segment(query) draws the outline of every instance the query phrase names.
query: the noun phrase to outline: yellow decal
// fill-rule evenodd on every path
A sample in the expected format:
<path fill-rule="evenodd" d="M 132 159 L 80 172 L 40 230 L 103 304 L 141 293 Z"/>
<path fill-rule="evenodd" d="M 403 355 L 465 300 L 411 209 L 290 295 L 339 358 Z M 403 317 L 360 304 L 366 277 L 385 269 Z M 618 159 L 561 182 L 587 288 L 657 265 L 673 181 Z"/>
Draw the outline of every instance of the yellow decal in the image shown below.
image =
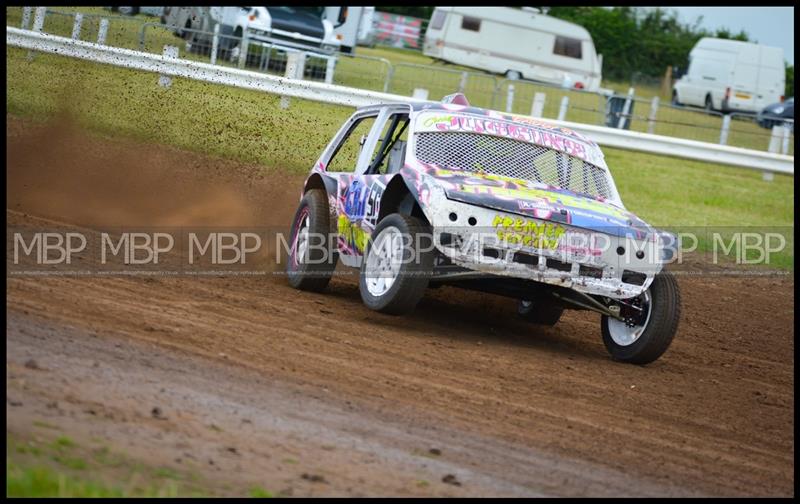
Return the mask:
<path fill-rule="evenodd" d="M 545 248 L 555 250 L 558 246 L 560 239 L 566 232 L 565 228 L 558 224 L 550 222 L 541 222 L 521 217 L 513 217 L 496 213 L 492 225 L 496 230 L 497 238 L 509 244 L 521 244 L 525 246 L 541 249 Z"/>
<path fill-rule="evenodd" d="M 343 236 L 346 242 L 355 246 L 359 252 L 364 252 L 369 235 L 369 234 L 360 227 L 357 223 L 353 223 L 344 215 L 339 215 L 337 226 L 338 233 Z"/>

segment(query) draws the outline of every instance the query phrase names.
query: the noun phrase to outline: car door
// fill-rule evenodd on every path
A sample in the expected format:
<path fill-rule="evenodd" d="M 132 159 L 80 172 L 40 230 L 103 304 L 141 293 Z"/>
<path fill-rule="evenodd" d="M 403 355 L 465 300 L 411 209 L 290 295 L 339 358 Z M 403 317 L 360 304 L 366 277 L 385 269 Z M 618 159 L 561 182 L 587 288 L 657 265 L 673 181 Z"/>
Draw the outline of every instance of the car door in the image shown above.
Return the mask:
<path fill-rule="evenodd" d="M 377 224 L 380 208 L 380 201 L 388 182 L 396 173 L 389 173 L 389 165 L 393 150 L 408 123 L 408 107 L 384 107 L 375 115 L 368 115 L 358 118 L 339 146 L 333 160 L 342 152 L 349 158 L 351 164 L 355 161 L 352 173 L 340 173 L 338 177 L 336 205 L 336 221 L 338 237 L 338 248 L 343 262 L 350 267 L 359 265 L 368 240 Z M 374 121 L 366 133 L 363 126 L 364 122 L 374 117 Z M 358 155 L 354 155 L 354 140 L 358 145 Z M 329 173 L 338 167 L 329 165 L 327 169 Z"/>

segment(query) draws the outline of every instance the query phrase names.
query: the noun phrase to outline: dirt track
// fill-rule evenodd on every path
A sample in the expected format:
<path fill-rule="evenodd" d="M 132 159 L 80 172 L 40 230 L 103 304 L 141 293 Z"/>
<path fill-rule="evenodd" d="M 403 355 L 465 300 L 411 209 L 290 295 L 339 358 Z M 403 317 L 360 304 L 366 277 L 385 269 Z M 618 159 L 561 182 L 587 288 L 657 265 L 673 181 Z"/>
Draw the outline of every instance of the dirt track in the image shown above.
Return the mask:
<path fill-rule="evenodd" d="M 25 397 L 24 406 L 6 408 L 9 428 L 24 431 L 37 416 L 49 416 L 77 437 L 99 434 L 146 457 L 174 460 L 189 449 L 198 460 L 230 444 L 239 456 L 223 456 L 213 469 L 203 466 L 213 480 L 259 478 L 265 486 L 296 495 L 793 495 L 794 483 L 794 279 L 790 277 L 680 277 L 685 313 L 675 342 L 661 360 L 644 368 L 610 362 L 600 339 L 597 315 L 570 311 L 556 328 L 540 329 L 516 319 L 512 300 L 446 288 L 431 290 L 413 315 L 395 319 L 363 308 L 353 279 L 335 279 L 324 295 L 293 291 L 281 277 L 146 278 L 14 277 L 7 279 L 7 395 Z M 8 225 L 86 226 L 191 225 L 288 226 L 302 179 L 160 147 L 90 138 L 62 124 L 40 129 L 7 117 Z M 61 415 L 44 405 L 58 396 L 67 401 Z M 111 417 L 84 413 L 88 404 L 114 411 Z M 166 421 L 147 417 L 155 404 L 165 409 Z M 300 475 L 311 472 L 323 475 L 327 483 L 309 482 Z M 30 370 L 21 364 L 35 357 L 46 370 Z M 461 487 L 441 482 L 446 473 L 456 475 Z M 223 435 L 202 428 L 211 423 L 222 426 Z M 280 462 L 291 455 L 300 465 Z"/>

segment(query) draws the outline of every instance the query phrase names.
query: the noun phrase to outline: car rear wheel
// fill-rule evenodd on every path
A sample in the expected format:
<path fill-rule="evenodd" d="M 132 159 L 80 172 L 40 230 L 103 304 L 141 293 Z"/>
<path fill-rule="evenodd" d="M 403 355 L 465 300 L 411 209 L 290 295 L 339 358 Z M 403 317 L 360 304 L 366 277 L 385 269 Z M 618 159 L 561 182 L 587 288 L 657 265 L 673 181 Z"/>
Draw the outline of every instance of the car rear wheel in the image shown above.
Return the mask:
<path fill-rule="evenodd" d="M 550 326 L 555 325 L 560 319 L 564 311 L 563 307 L 557 305 L 552 303 L 542 302 L 535 302 L 523 299 L 518 302 L 518 314 L 527 321 L 536 324 Z"/>
<path fill-rule="evenodd" d="M 648 289 L 638 297 L 625 300 L 620 313 L 626 319 L 623 321 L 603 315 L 601 321 L 601 329 L 604 344 L 614 360 L 636 364 L 645 364 L 655 361 L 667 350 L 673 339 L 678 327 L 680 318 L 680 293 L 675 277 L 663 270 L 656 276 Z"/>
<path fill-rule="evenodd" d="M 325 191 L 320 189 L 312 189 L 307 192 L 302 199 L 295 215 L 290 234 L 291 239 L 289 255 L 287 262 L 287 273 L 289 284 L 296 289 L 319 292 L 323 290 L 329 283 L 338 259 L 338 255 L 335 248 L 331 243 L 330 223 L 329 210 Z"/>
<path fill-rule="evenodd" d="M 361 269 L 359 288 L 362 300 L 366 306 L 373 310 L 395 315 L 407 313 L 414 309 L 423 296 L 429 282 L 433 267 L 434 254 L 430 242 L 431 238 L 430 227 L 417 218 L 396 213 L 386 217 L 379 223 L 367 245 Z"/>

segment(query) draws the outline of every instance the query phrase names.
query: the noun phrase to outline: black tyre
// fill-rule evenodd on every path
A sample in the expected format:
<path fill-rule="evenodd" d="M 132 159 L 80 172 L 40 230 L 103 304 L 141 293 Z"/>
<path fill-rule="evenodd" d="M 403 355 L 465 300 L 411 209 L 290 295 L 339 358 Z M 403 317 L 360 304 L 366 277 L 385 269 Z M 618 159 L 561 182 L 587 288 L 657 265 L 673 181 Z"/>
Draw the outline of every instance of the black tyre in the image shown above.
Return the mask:
<path fill-rule="evenodd" d="M 711 112 L 714 110 L 713 107 L 713 102 L 710 94 L 706 96 L 705 101 L 705 108 L 706 112 Z"/>
<path fill-rule="evenodd" d="M 644 310 L 640 312 L 634 309 L 623 307 L 621 314 L 629 318 L 628 324 L 604 315 L 601 320 L 602 340 L 613 359 L 634 364 L 645 364 L 655 361 L 668 349 L 678 329 L 681 309 L 680 292 L 677 282 L 672 274 L 662 270 L 654 279 L 647 291 L 632 301 Z"/>
<path fill-rule="evenodd" d="M 431 244 L 430 227 L 417 218 L 396 213 L 387 216 L 378 224 L 367 245 L 361 269 L 359 288 L 364 304 L 371 309 L 389 314 L 398 315 L 408 313 L 414 309 L 423 296 L 429 282 L 433 267 L 434 255 Z"/>
<path fill-rule="evenodd" d="M 679 100 L 678 94 L 676 90 L 673 90 L 672 95 L 672 105 L 676 106 L 680 106 L 682 105 Z"/>
<path fill-rule="evenodd" d="M 318 292 L 324 289 L 330 281 L 338 259 L 335 244 L 332 240 L 335 235 L 331 234 L 329 209 L 325 190 L 319 189 L 312 189 L 305 194 L 301 201 L 293 221 L 290 236 L 290 250 L 287 262 L 287 273 L 289 284 L 293 287 L 301 290 Z"/>
<path fill-rule="evenodd" d="M 536 324 L 550 326 L 555 325 L 560 319 L 564 311 L 563 307 L 553 303 L 545 302 L 534 302 L 527 300 L 520 300 L 518 304 L 518 314 L 527 321 Z"/>

